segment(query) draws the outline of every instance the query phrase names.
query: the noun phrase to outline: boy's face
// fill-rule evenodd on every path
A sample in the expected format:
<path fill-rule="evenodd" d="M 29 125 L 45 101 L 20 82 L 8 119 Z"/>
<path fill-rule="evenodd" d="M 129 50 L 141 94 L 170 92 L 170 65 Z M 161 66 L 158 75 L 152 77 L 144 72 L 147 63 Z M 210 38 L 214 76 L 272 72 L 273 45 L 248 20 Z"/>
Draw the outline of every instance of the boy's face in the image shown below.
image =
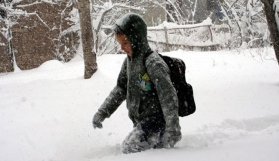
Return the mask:
<path fill-rule="evenodd" d="M 117 36 L 116 34 L 116 38 L 117 42 L 121 45 L 121 49 L 129 56 L 131 57 L 132 55 L 132 45 L 130 41 L 128 39 L 126 35 L 122 34 L 118 34 Z"/>

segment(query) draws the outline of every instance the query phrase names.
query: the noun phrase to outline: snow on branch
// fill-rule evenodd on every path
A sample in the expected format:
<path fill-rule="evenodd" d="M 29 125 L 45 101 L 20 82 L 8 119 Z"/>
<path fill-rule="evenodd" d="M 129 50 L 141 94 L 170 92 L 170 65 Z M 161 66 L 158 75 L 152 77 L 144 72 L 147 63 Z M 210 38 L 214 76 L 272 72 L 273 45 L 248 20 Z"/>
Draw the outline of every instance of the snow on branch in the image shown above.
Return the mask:
<path fill-rule="evenodd" d="M 230 4 L 229 10 L 230 9 L 240 0 L 237 0 L 233 2 L 231 6 Z"/>
<path fill-rule="evenodd" d="M 171 19 L 174 23 L 176 21 L 172 14 L 167 10 L 165 6 L 167 4 L 164 4 L 166 3 L 162 4 L 156 1 L 152 1 L 150 2 L 158 6 L 163 9 L 164 9 L 164 10 Z"/>
<path fill-rule="evenodd" d="M 41 1 L 36 1 L 32 3 L 28 4 L 21 5 L 17 5 L 17 7 L 21 7 L 22 8 L 31 6 L 43 3 L 48 3 L 53 5 L 56 4 L 58 3 L 56 3 L 51 0 L 39 0 Z"/>
<path fill-rule="evenodd" d="M 79 24 L 74 24 L 76 25 L 73 25 L 60 33 L 60 35 L 61 37 L 69 33 L 73 32 L 80 31 L 80 27 Z"/>
<path fill-rule="evenodd" d="M 33 15 L 37 16 L 38 19 L 50 30 L 52 29 L 46 24 L 47 23 L 43 21 L 40 16 L 36 13 L 24 13 L 28 16 Z"/>
<path fill-rule="evenodd" d="M 97 32 L 99 31 L 101 27 L 101 23 L 103 20 L 106 14 L 112 10 L 112 9 L 117 8 L 122 8 L 134 10 L 141 11 L 143 10 L 139 7 L 130 6 L 119 3 L 114 3 L 116 4 L 105 5 L 104 7 L 100 7 L 105 10 L 101 12 L 100 15 L 96 21 L 97 27 L 95 28 Z M 99 7 L 101 6 L 96 6 Z"/>
<path fill-rule="evenodd" d="M 147 27 L 148 31 L 155 31 L 164 30 L 168 29 L 166 30 L 179 29 L 189 29 L 203 27 L 208 27 L 212 26 L 212 22 L 210 18 L 209 18 L 205 20 L 201 23 L 195 24 L 179 25 L 174 23 L 168 23 L 166 22 L 158 26 L 151 27 Z M 109 25 L 104 25 L 103 24 L 102 29 L 110 29 L 113 27 Z"/>
<path fill-rule="evenodd" d="M 175 24 L 171 23 L 165 23 L 162 25 L 157 26 L 153 27 L 148 27 L 148 30 L 151 31 L 155 31 L 169 29 L 189 29 L 201 27 L 207 26 L 211 26 L 212 24 L 212 22 L 210 18 L 209 18 L 205 20 L 201 23 L 196 24 L 180 25 Z"/>

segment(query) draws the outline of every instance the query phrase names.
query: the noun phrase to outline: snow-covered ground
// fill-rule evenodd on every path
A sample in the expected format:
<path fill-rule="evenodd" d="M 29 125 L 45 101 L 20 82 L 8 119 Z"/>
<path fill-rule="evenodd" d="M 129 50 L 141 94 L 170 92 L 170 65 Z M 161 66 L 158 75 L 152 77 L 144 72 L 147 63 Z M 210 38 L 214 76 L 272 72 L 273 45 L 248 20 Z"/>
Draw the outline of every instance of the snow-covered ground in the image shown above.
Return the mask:
<path fill-rule="evenodd" d="M 279 68 L 272 49 L 258 49 L 256 50 L 208 52 L 191 52 L 177 51 L 165 54 L 181 58 L 187 63 L 187 81 L 193 85 L 197 108 L 196 113 L 188 117 L 180 118 L 182 128 L 183 138 L 174 149 L 149 150 L 144 152 L 126 155 L 121 153 L 120 148 L 121 142 L 132 129 L 132 125 L 127 115 L 127 110 L 124 102 L 111 117 L 105 121 L 101 130 L 93 130 L 91 123 L 91 118 L 115 84 L 119 70 L 125 55 L 105 55 L 98 58 L 99 71 L 89 80 L 83 80 L 83 63 L 80 57 L 64 65 L 57 61 L 51 61 L 47 62 L 37 69 L 0 75 L 0 161 L 120 161 L 128 160 L 149 161 L 230 161 L 278 161 L 279 157 Z"/>

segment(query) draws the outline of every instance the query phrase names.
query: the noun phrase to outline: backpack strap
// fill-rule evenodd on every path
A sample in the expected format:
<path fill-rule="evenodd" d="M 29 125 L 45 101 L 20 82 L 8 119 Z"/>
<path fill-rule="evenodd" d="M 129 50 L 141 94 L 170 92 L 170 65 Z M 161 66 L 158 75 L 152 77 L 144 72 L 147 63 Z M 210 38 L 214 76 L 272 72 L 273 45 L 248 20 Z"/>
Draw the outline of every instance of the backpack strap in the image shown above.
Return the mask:
<path fill-rule="evenodd" d="M 145 54 L 143 61 L 143 63 L 146 69 L 146 61 L 149 56 L 153 53 L 154 53 L 154 51 L 150 49 L 151 50 L 148 50 Z"/>

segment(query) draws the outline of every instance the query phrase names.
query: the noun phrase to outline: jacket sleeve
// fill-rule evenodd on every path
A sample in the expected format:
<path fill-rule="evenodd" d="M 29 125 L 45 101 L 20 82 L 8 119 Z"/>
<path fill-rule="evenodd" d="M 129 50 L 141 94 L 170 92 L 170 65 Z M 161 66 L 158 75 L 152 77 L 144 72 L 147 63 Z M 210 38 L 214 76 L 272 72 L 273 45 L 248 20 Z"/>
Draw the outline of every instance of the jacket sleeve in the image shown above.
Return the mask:
<path fill-rule="evenodd" d="M 165 62 L 163 61 L 161 57 L 157 56 L 152 56 L 152 55 L 147 58 L 150 58 L 146 60 L 146 65 L 147 71 L 151 79 L 155 86 L 160 103 L 164 116 L 166 123 L 166 131 L 171 132 L 178 134 L 180 134 L 180 129 L 178 111 L 178 99 L 175 88 L 172 84 L 170 77 L 170 73 L 169 68 Z"/>
<path fill-rule="evenodd" d="M 123 63 L 121 70 L 118 76 L 117 83 L 117 84 L 114 88 L 110 93 L 101 106 L 98 110 L 98 113 L 102 115 L 103 117 L 107 118 L 111 116 L 111 114 L 115 112 L 116 110 L 126 98 L 127 86 L 127 58 L 126 58 Z"/>

